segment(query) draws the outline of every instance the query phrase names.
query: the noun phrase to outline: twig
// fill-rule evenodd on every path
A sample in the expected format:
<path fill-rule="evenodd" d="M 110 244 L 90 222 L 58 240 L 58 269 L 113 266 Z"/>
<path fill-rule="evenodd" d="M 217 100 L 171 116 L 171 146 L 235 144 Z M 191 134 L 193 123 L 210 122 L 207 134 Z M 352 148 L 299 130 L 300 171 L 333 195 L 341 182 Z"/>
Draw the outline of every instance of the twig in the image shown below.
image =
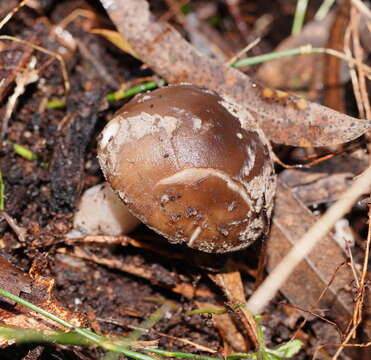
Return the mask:
<path fill-rule="evenodd" d="M 365 4 L 365 3 L 360 0 L 351 0 L 353 5 L 365 16 L 367 17 L 370 22 L 371 20 L 371 11 Z"/>
<path fill-rule="evenodd" d="M 363 108 L 362 97 L 360 92 L 360 88 L 357 73 L 355 68 L 353 64 L 348 64 L 349 68 L 349 71 L 353 89 L 353 93 L 355 98 L 359 114 L 364 114 Z M 344 36 L 344 51 L 347 56 L 352 56 L 352 53 L 350 49 L 351 45 L 351 29 L 350 25 L 348 25 Z"/>
<path fill-rule="evenodd" d="M 54 52 L 42 47 L 25 40 L 20 39 L 12 36 L 4 35 L 0 35 L 0 39 L 13 41 L 21 43 L 31 47 L 36 50 L 37 50 L 57 59 L 59 61 L 61 68 L 63 79 L 65 94 L 65 99 L 66 101 L 70 88 L 70 84 L 68 78 L 68 74 L 66 65 L 64 60 L 62 56 L 58 53 Z"/>
<path fill-rule="evenodd" d="M 31 57 L 30 61 L 29 61 L 25 70 L 17 73 L 15 80 L 16 84 L 15 88 L 12 94 L 9 98 L 7 102 L 4 115 L 2 121 L 0 136 L 0 139 L 3 139 L 7 131 L 8 127 L 8 123 L 15 108 L 18 99 L 24 92 L 27 86 L 32 83 L 39 79 L 38 73 L 35 69 L 37 61 L 35 57 Z"/>
<path fill-rule="evenodd" d="M 17 224 L 15 219 L 10 216 L 6 211 L 2 211 L 1 213 L 0 211 L 0 218 L 3 217 L 8 224 L 16 234 L 20 242 L 21 242 L 25 243 L 26 239 L 26 233 L 27 233 L 25 229 L 21 227 Z"/>
<path fill-rule="evenodd" d="M 306 314 L 307 314 L 305 318 L 296 331 L 294 335 L 291 340 L 297 337 L 299 330 L 305 325 L 308 320 L 310 314 L 313 317 L 317 318 L 327 323 L 335 328 L 341 338 L 342 333 L 337 323 L 326 318 L 326 317 L 316 313 L 314 310 L 307 310 L 296 305 L 288 304 L 284 304 L 284 305 L 292 308 L 298 311 L 300 311 Z M 321 296 L 327 290 L 325 289 L 322 293 Z"/>
<path fill-rule="evenodd" d="M 359 286 L 359 281 L 357 271 L 355 267 L 355 265 L 353 255 L 349 245 L 348 241 L 346 241 L 346 248 L 348 252 L 349 260 L 350 258 L 350 265 L 349 263 L 354 279 L 354 280 L 358 289 Z"/>
<path fill-rule="evenodd" d="M 184 15 L 181 10 L 182 6 L 185 4 L 189 3 L 189 1 L 184 1 L 180 2 L 172 0 L 165 0 L 166 3 L 169 9 L 167 13 L 166 13 L 161 17 L 161 21 L 166 21 L 170 20 L 172 16 L 175 16 L 176 21 L 180 24 L 184 24 Z"/>
<path fill-rule="evenodd" d="M 331 278 L 326 285 L 326 286 L 321 293 L 316 302 L 312 307 L 313 308 L 317 307 L 321 300 L 324 296 L 333 282 L 336 278 L 336 276 L 341 267 L 342 267 L 347 264 L 345 263 L 341 263 L 343 264 L 338 265 L 335 270 Z M 309 315 L 307 315 L 299 325 L 296 330 L 295 333 L 292 338 L 293 339 L 297 337 L 300 331 L 308 321 L 309 317 Z M 328 322 L 333 325 L 335 325 L 336 329 L 341 337 L 342 333 L 340 329 L 336 323 L 331 321 L 316 314 L 315 313 L 314 316 L 318 316 L 324 320 L 324 321 Z M 309 314 L 313 315 L 313 311 L 308 311 L 304 309 L 301 309 L 297 306 L 286 304 L 287 305 L 291 306 Z"/>
<path fill-rule="evenodd" d="M 3 212 L 5 209 L 5 185 L 3 181 L 3 178 L 1 170 L 0 171 L 0 212 Z"/>
<path fill-rule="evenodd" d="M 20 3 L 9 12 L 0 22 L 0 29 L 13 17 L 15 13 L 19 11 L 19 9 L 26 5 L 26 4 L 28 0 L 24 0 Z"/>
<path fill-rule="evenodd" d="M 71 23 L 81 16 L 90 20 L 94 20 L 97 18 L 97 14 L 92 11 L 80 8 L 77 8 L 70 13 L 64 18 L 56 25 L 56 29 L 57 27 L 64 29 Z"/>
<path fill-rule="evenodd" d="M 342 112 L 346 112 L 345 101 L 345 86 L 339 86 L 342 82 L 343 64 L 340 58 L 327 54 L 326 53 L 323 71 L 323 84 L 325 91 L 323 100 L 325 105 L 335 110 Z M 326 42 L 326 48 L 330 48 L 339 51 L 344 51 L 344 37 L 349 23 L 350 13 L 350 0 L 345 0 L 340 2 L 334 11 L 334 15 L 329 32 L 328 38 Z"/>
<path fill-rule="evenodd" d="M 358 296 L 354 307 L 352 323 L 352 327 L 348 333 L 345 339 L 339 347 L 334 356 L 332 360 L 336 360 L 339 356 L 352 337 L 354 336 L 356 331 L 362 320 L 362 310 L 365 296 L 366 288 L 366 280 L 368 269 L 368 264 L 370 251 L 371 241 L 371 204 L 369 204 L 368 221 L 368 231 L 366 247 L 365 251 L 363 267 L 358 289 Z"/>
<path fill-rule="evenodd" d="M 212 354 L 217 353 L 217 350 L 212 349 L 203 345 L 196 343 L 185 338 L 182 338 L 163 333 L 152 328 L 150 330 L 152 334 L 154 334 L 173 340 L 180 342 L 184 344 L 190 345 L 194 347 L 200 351 L 203 351 L 208 352 Z M 128 328 L 138 330 L 142 330 L 146 333 L 148 333 L 149 329 L 143 329 L 137 326 L 127 325 L 126 325 Z M 125 326 L 119 323 L 118 324 L 120 326 Z M 106 321 L 103 319 L 101 319 L 101 321 Z M 117 324 L 116 322 L 112 323 Z"/>
<path fill-rule="evenodd" d="M 240 57 L 248 52 L 254 47 L 261 41 L 261 38 L 259 37 L 250 43 L 245 47 L 229 60 L 225 63 L 228 65 L 231 65 L 235 63 Z"/>
<path fill-rule="evenodd" d="M 353 45 L 354 50 L 355 58 L 358 64 L 362 62 L 363 54 L 364 52 L 361 46 L 359 36 L 360 14 L 353 5 L 351 12 L 351 19 L 350 23 L 352 35 Z M 358 67 L 359 90 L 361 95 L 364 112 L 362 116 L 367 119 L 371 119 L 370 101 L 368 95 L 365 74 L 362 67 Z"/>
<path fill-rule="evenodd" d="M 315 246 L 331 229 L 338 219 L 346 214 L 361 195 L 369 191 L 371 186 L 371 165 L 354 183 L 343 195 L 312 227 L 298 242 L 266 279 L 258 289 L 247 302 L 247 306 L 250 311 L 254 313 L 261 313 L 288 278 L 294 269 L 310 252 Z"/>

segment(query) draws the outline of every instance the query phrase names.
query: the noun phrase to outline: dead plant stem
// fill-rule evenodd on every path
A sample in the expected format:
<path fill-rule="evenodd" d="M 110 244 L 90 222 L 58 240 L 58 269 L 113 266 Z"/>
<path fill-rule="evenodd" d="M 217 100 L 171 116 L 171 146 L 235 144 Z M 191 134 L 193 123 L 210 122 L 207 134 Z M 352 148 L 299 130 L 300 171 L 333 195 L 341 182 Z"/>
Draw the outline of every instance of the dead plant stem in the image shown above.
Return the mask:
<path fill-rule="evenodd" d="M 288 278 L 297 265 L 308 255 L 315 246 L 331 229 L 337 220 L 346 214 L 361 195 L 369 192 L 371 185 L 371 165 L 366 170 L 343 195 L 311 228 L 298 242 L 291 250 L 251 297 L 247 303 L 248 309 L 254 313 L 261 313 Z"/>

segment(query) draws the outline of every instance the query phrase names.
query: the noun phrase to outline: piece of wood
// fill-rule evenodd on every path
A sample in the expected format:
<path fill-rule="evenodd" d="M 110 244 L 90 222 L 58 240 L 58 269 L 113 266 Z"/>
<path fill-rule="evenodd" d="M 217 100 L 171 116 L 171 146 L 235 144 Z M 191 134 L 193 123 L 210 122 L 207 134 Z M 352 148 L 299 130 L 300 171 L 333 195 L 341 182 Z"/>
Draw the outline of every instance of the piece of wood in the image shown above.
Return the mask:
<path fill-rule="evenodd" d="M 31 281 L 22 271 L 18 269 L 8 261 L 4 258 L 0 256 L 0 287 L 13 294 L 19 296 L 21 292 L 30 293 L 31 291 Z M 0 297 L 0 300 L 8 303 L 13 305 L 16 303 L 10 300 Z"/>

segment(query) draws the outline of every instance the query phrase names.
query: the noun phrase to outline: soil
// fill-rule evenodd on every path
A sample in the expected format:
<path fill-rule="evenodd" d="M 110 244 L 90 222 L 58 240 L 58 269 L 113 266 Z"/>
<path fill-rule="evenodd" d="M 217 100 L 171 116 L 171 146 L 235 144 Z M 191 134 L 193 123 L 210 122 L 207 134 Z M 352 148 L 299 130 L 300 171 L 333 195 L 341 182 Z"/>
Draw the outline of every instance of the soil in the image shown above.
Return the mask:
<path fill-rule="evenodd" d="M 71 0 L 67 1 L 41 0 L 31 2 L 35 7 L 24 7 L 2 28 L 1 33 L 23 39 L 53 51 L 62 52 L 67 69 L 70 88 L 65 106 L 58 108 L 47 107 L 48 102 L 55 99 L 63 100 L 65 93 L 61 65 L 55 58 L 17 42 L 5 41 L 0 42 L 1 59 L 0 80 L 5 77 L 10 83 L 0 91 L 0 110 L 3 118 L 9 97 L 15 90 L 16 68 L 28 66 L 32 57 L 36 59 L 37 80 L 29 84 L 19 96 L 3 137 L 0 152 L 0 167 L 5 187 L 5 211 L 17 223 L 17 232 L 3 219 L 0 223 L 0 255 L 27 274 L 32 267 L 41 276 L 55 280 L 54 295 L 61 304 L 73 312 L 85 315 L 94 331 L 111 335 L 127 335 L 165 301 L 172 301 L 176 308 L 170 318 L 165 317 L 141 337 L 142 341 L 158 340 L 160 348 L 220 357 L 228 353 L 225 339 L 213 324 L 209 315 L 187 315 L 187 311 L 197 308 L 197 302 L 225 305 L 226 300 L 222 292 L 208 277 L 209 271 L 218 272 L 225 264 L 229 256 L 207 256 L 191 253 L 182 247 L 168 244 L 156 234 L 142 226 L 133 232 L 130 237 L 150 246 L 154 244 L 167 252 L 163 253 L 141 246 L 110 244 L 75 244 L 67 242 L 66 235 L 72 228 L 72 222 L 77 203 L 84 190 L 104 180 L 96 155 L 97 137 L 104 126 L 128 99 L 112 102 L 106 101 L 106 95 L 116 90 L 123 84 L 134 84 L 136 79 L 155 76 L 150 69 L 128 54 L 121 51 L 107 40 L 89 31 L 94 28 L 114 28 L 98 1 Z M 240 15 L 246 22 L 250 40 L 254 35 L 254 22 L 264 14 L 274 14 L 273 20 L 260 44 L 254 48 L 254 55 L 271 51 L 288 36 L 296 1 L 265 1 L 241 1 Z M 193 0 L 191 6 L 215 34 L 214 39 L 229 39 L 220 45 L 221 50 L 234 54 L 247 43 L 227 5 L 228 1 Z M 11 345 L 0 350 L 1 359 L 98 359 L 104 356 L 103 350 L 45 344 Z M 304 314 L 283 305 L 288 301 L 281 295 L 276 297 L 264 314 L 263 320 L 267 345 L 274 347 L 292 338 Z M 311 359 L 318 342 L 331 344 L 334 330 L 319 319 L 313 319 L 298 333 L 305 346 L 295 359 Z M 246 271 L 242 273 L 246 296 L 253 292 L 260 251 L 260 243 L 244 252 L 233 255 L 235 260 L 245 264 Z M 52 24 L 58 24 L 75 10 L 83 8 L 99 18 L 77 16 L 65 28 L 73 36 L 71 41 L 63 40 L 54 33 Z M 186 36 L 191 38 L 175 15 L 169 12 L 167 4 L 177 2 L 156 0 L 151 2 L 151 9 L 159 19 L 163 15 Z M 188 284 L 191 289 L 202 289 L 202 295 L 189 296 L 172 291 L 178 283 Z M 357 208 L 352 215 L 358 225 L 358 233 L 365 238 L 366 224 L 360 224 L 365 215 L 365 208 Z M 285 161 L 293 163 L 297 154 L 293 148 L 281 146 L 276 149 Z M 26 147 L 37 156 L 37 160 L 27 160 L 14 151 L 13 143 Z M 357 116 L 351 89 L 348 85 L 346 92 L 347 107 L 350 114 Z M 11 0 L 0 3 L 0 19 L 18 2 Z M 184 342 L 183 339 L 217 350 L 214 355 Z M 307 21 L 311 19 L 320 2 L 315 0 L 308 10 Z M 145 276 L 124 270 L 136 268 L 149 275 Z M 252 76 L 259 67 L 252 67 L 245 71 Z M 74 256 L 77 245 L 85 256 Z M 127 266 L 120 270 L 114 262 Z"/>

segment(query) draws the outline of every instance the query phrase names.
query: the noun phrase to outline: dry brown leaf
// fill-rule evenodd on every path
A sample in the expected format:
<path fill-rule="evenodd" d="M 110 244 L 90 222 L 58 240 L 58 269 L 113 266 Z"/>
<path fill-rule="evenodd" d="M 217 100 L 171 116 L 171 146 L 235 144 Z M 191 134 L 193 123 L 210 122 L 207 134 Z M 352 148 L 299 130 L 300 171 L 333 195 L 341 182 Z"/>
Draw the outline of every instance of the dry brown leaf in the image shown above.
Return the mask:
<path fill-rule="evenodd" d="M 246 300 L 244 292 L 244 288 L 239 270 L 229 269 L 228 270 L 217 274 L 209 274 L 209 277 L 222 289 L 226 296 L 230 305 L 234 312 L 236 321 L 240 324 L 240 328 L 246 334 L 245 341 L 250 338 L 255 348 L 259 348 L 258 331 L 256 322 L 252 313 L 247 310 L 243 305 L 246 304 Z"/>
<path fill-rule="evenodd" d="M 339 199 L 343 192 L 351 185 L 354 174 L 352 173 L 337 173 L 329 175 L 324 173 L 317 172 L 307 172 L 300 170 L 292 169 L 288 169 L 280 174 L 280 178 L 285 182 L 292 180 L 297 182 L 290 186 L 295 195 L 297 195 L 306 206 L 316 205 L 324 203 L 330 203 Z"/>
<path fill-rule="evenodd" d="M 353 276 L 350 267 L 343 266 L 336 272 L 337 267 L 348 261 L 343 251 L 331 235 L 327 235 L 317 246 L 315 250 L 300 264 L 296 268 L 289 279 L 281 289 L 282 293 L 295 305 L 306 310 L 321 310 L 320 315 L 329 316 L 336 321 L 339 326 L 344 329 L 351 317 L 353 306 L 351 288 L 353 281 Z M 278 181 L 278 187 L 275 211 L 270 237 L 268 241 L 268 271 L 272 271 L 276 266 L 289 251 L 298 239 L 315 223 L 316 218 L 282 181 Z M 314 309 L 321 294 L 334 275 L 334 280 L 319 304 L 319 308 Z"/>
<path fill-rule="evenodd" d="M 342 114 L 315 103 L 308 102 L 301 98 L 277 91 L 273 89 L 263 87 L 236 69 L 231 68 L 220 62 L 200 54 L 188 43 L 167 23 L 154 21 L 149 11 L 148 3 L 144 0 L 113 0 L 107 1 L 101 0 L 102 4 L 120 32 L 132 46 L 142 61 L 151 66 L 156 73 L 164 78 L 170 83 L 188 82 L 207 87 L 229 98 L 242 105 L 251 115 L 251 126 L 256 127 L 256 119 L 265 133 L 272 141 L 296 146 L 327 146 L 346 142 L 358 137 L 371 128 L 371 121 L 361 120 Z"/>
<path fill-rule="evenodd" d="M 97 34 L 104 37 L 117 47 L 124 52 L 129 54 L 136 58 L 138 58 L 138 56 L 130 44 L 119 32 L 111 30 L 105 29 L 92 29 L 90 32 L 94 34 Z"/>

